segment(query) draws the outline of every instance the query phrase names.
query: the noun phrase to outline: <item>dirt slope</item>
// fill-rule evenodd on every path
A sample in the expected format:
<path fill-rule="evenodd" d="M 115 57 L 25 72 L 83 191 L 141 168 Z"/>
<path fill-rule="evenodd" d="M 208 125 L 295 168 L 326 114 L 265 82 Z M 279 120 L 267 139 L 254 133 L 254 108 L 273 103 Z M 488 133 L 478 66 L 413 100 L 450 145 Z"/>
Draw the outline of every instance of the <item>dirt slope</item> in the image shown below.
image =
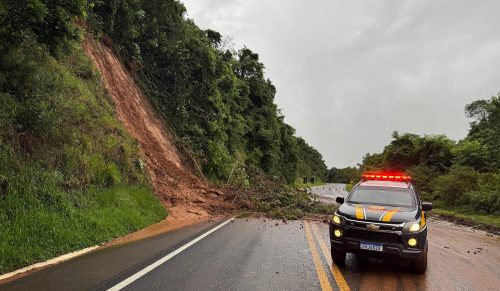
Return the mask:
<path fill-rule="evenodd" d="M 131 74 L 119 60 L 112 49 L 103 43 L 99 43 L 93 40 L 86 40 L 83 44 L 84 51 L 91 59 L 101 74 L 106 89 L 114 102 L 118 117 L 128 131 L 140 144 L 141 152 L 155 192 L 169 210 L 170 214 L 168 220 L 186 221 L 203 218 L 210 216 L 209 212 L 222 203 L 214 196 L 220 192 L 210 188 L 205 181 L 195 175 L 183 164 L 181 156 L 173 141 L 172 136 L 165 127 L 162 120 L 158 117 L 148 100 L 142 93 Z"/>

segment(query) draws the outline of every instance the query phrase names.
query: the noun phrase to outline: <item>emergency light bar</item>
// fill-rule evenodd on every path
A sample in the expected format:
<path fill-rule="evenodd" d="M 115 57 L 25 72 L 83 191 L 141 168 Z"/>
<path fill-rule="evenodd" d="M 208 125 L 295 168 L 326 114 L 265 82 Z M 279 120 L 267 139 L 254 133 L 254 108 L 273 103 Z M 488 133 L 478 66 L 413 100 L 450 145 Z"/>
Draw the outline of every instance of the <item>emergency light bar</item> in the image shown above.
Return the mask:
<path fill-rule="evenodd" d="M 362 175 L 362 179 L 365 180 L 377 180 L 396 181 L 405 181 L 403 182 L 411 181 L 411 177 L 403 173 L 365 173 L 363 174 Z"/>

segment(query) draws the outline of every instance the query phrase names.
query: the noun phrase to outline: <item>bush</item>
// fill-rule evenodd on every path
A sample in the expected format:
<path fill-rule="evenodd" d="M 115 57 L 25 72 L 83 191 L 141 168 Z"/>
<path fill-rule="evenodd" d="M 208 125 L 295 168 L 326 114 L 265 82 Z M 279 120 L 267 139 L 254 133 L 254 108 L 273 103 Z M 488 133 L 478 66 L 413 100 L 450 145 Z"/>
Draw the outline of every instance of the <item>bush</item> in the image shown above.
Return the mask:
<path fill-rule="evenodd" d="M 463 194 L 458 201 L 458 204 L 467 210 L 474 212 L 478 212 L 481 214 L 487 214 L 500 215 L 500 196 L 498 190 L 496 191 L 476 191 L 468 192 Z"/>
<path fill-rule="evenodd" d="M 485 173 L 480 175 L 479 182 L 479 190 L 464 193 L 462 197 L 460 197 L 459 202 L 464 207 L 471 210 L 475 212 L 479 212 L 483 214 L 489 214 L 500 215 L 500 175 L 492 173 Z"/>
<path fill-rule="evenodd" d="M 436 197 L 434 197 L 435 180 L 438 175 L 436 171 L 429 167 L 425 165 L 421 164 L 421 165 L 411 167 L 407 171 L 412 178 L 413 183 L 415 184 L 416 188 L 419 192 L 420 198 L 427 200 L 432 200 Z"/>
<path fill-rule="evenodd" d="M 492 173 L 478 173 L 472 167 L 454 166 L 448 175 L 443 175 L 436 179 L 435 189 L 436 199 L 441 199 L 445 206 L 457 207 L 470 212 L 478 212 L 482 214 L 500 214 L 500 175 Z"/>
<path fill-rule="evenodd" d="M 447 203 L 451 205 L 455 205 L 458 203 L 458 199 L 462 196 L 463 193 L 479 190 L 479 185 L 478 185 L 480 174 L 476 172 L 473 168 L 461 166 L 454 166 L 448 174 L 441 176 L 436 179 L 435 190 L 436 198 L 444 200 Z"/>

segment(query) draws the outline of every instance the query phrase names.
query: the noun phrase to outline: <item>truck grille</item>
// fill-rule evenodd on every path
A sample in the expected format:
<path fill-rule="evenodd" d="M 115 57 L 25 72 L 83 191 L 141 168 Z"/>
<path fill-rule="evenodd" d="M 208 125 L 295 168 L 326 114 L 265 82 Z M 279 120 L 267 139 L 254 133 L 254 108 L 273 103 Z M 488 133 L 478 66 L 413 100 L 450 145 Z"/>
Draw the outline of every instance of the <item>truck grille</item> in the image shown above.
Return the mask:
<path fill-rule="evenodd" d="M 362 230 L 352 229 L 347 229 L 344 234 L 344 237 L 366 240 L 381 242 L 402 243 L 401 238 L 397 234 L 380 232 L 375 232 Z"/>

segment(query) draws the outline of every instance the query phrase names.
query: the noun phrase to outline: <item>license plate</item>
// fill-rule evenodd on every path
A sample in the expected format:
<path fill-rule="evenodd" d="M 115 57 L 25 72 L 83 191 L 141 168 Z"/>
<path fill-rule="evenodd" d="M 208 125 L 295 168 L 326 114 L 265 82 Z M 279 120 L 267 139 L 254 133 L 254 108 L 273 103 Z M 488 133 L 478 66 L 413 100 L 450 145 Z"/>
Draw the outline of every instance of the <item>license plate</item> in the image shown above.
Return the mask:
<path fill-rule="evenodd" d="M 364 242 L 360 242 L 360 249 L 373 251 L 377 251 L 382 252 L 383 250 L 383 245 L 378 243 Z"/>

